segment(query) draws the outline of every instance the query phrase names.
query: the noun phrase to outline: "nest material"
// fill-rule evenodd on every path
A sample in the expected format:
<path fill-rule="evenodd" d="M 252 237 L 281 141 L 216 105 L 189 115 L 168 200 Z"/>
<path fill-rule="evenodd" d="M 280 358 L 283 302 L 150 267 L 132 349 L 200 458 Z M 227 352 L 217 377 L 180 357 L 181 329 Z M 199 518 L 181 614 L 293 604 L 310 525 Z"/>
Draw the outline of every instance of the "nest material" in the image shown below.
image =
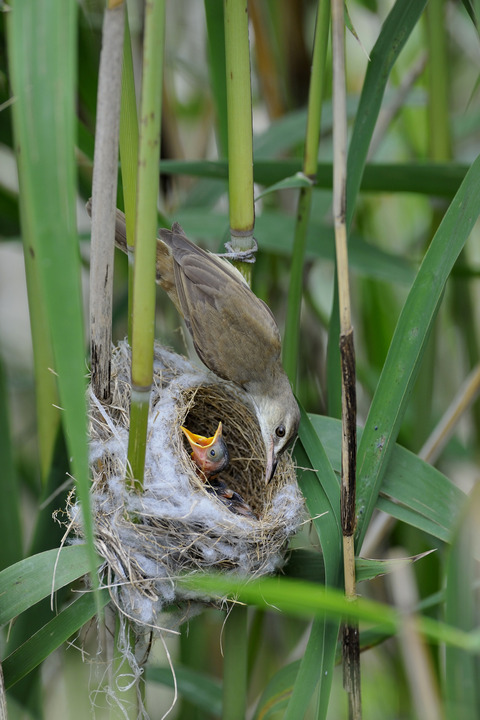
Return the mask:
<path fill-rule="evenodd" d="M 130 349 L 125 341 L 112 350 L 112 403 L 105 407 L 90 393 L 91 430 L 90 461 L 93 477 L 92 494 L 97 552 L 104 558 L 107 581 L 116 584 L 115 601 L 121 610 L 141 624 L 156 626 L 158 614 L 166 605 L 183 600 L 192 599 L 192 595 L 176 586 L 175 579 L 179 574 L 216 569 L 249 576 L 270 573 L 282 564 L 288 539 L 298 528 L 303 518 L 303 501 L 297 486 L 293 462 L 288 452 L 282 456 L 272 482 L 265 486 L 265 449 L 249 397 L 235 385 L 221 380 L 208 371 L 197 368 L 184 358 L 156 344 L 154 358 L 154 386 L 151 396 L 144 487 L 142 495 L 132 491 L 125 484 L 130 402 Z M 230 455 L 230 466 L 219 477 L 232 490 L 240 494 L 253 510 L 257 520 L 235 514 L 207 489 L 193 463 L 180 426 L 184 425 L 196 433 L 208 436 L 213 434 L 220 420 Z M 81 533 L 76 507 L 70 507 L 70 514 L 77 532 Z"/>

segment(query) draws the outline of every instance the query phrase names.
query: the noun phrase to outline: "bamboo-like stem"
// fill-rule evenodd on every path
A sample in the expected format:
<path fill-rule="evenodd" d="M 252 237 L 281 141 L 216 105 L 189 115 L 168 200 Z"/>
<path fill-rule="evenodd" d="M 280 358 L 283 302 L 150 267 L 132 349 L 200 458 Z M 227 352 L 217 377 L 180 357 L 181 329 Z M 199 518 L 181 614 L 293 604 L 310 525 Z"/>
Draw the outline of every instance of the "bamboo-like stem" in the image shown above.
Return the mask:
<path fill-rule="evenodd" d="M 165 19 L 165 0 L 145 5 L 145 25 L 138 171 L 135 234 L 135 253 L 133 301 L 132 365 L 131 376 L 132 391 L 128 453 L 129 466 L 135 489 L 141 492 L 143 485 L 150 392 L 153 375 L 153 354 L 155 311 L 155 275 L 158 184 L 158 170 L 160 153 L 161 100 Z"/>
<path fill-rule="evenodd" d="M 234 605 L 226 619 L 224 634 L 224 651 L 223 692 L 223 711 L 222 716 L 223 720 L 244 720 L 246 711 L 247 662 L 248 648 L 247 619 L 247 606 Z"/>
<path fill-rule="evenodd" d="M 254 246 L 253 233 L 255 218 L 253 188 L 253 141 L 250 54 L 248 30 L 248 15 L 247 0 L 224 0 L 225 57 L 226 69 L 229 187 L 230 247 L 234 251 L 250 250 Z M 247 680 L 247 607 L 233 605 L 225 624 L 225 651 L 223 689 L 223 719 L 228 720 L 244 720 L 246 710 Z M 251 264 L 243 262 L 234 262 L 250 286 L 252 271 Z"/>
<path fill-rule="evenodd" d="M 253 188 L 253 154 L 251 80 L 248 29 L 248 17 L 247 0 L 224 0 L 226 72 L 228 127 L 229 195 L 229 206 L 231 245 L 233 251 L 249 250 L 254 246 L 253 235 L 255 218 Z M 240 262 L 236 265 L 250 283 L 251 281 L 251 264 Z"/>
<path fill-rule="evenodd" d="M 110 366 L 114 244 L 114 237 L 117 183 L 119 123 L 121 88 L 123 36 L 124 32 L 124 8 L 119 6 L 105 9 L 102 34 L 102 48 L 100 60 L 93 179 L 90 290 L 90 320 L 92 388 L 96 396 L 103 402 L 109 402 L 111 397 L 110 384 Z"/>
<path fill-rule="evenodd" d="M 334 156 L 333 194 L 340 325 L 340 350 L 342 377 L 342 443 L 341 516 L 343 543 L 345 591 L 347 598 L 354 602 L 356 595 L 354 539 L 356 520 L 355 504 L 356 466 L 356 409 L 355 360 L 349 284 L 346 215 L 346 185 L 347 131 L 344 23 L 344 9 L 343 0 L 332 0 L 333 103 L 334 127 L 333 134 Z M 358 624 L 350 623 L 344 626 L 343 637 L 343 670 L 344 686 L 349 698 L 349 717 L 353 720 L 360 720 L 361 714 L 360 660 Z"/>
<path fill-rule="evenodd" d="M 294 389 L 296 384 L 300 327 L 300 318 L 303 272 L 307 232 L 310 214 L 313 186 L 301 188 L 298 201 L 287 308 L 287 312 L 283 350 L 283 360 L 285 369 Z M 325 70 L 330 14 L 330 0 L 319 0 L 317 14 L 313 52 L 312 70 L 310 80 L 307 123 L 303 167 L 304 174 L 314 182 L 318 166 L 318 155 L 322 102 L 324 92 Z"/>
<path fill-rule="evenodd" d="M 128 336 L 130 344 L 132 337 L 133 309 L 133 256 L 135 241 L 136 193 L 138 158 L 138 123 L 130 32 L 127 7 L 125 5 L 125 24 L 123 58 L 122 87 L 120 119 L 120 153 L 126 225 L 128 268 Z"/>

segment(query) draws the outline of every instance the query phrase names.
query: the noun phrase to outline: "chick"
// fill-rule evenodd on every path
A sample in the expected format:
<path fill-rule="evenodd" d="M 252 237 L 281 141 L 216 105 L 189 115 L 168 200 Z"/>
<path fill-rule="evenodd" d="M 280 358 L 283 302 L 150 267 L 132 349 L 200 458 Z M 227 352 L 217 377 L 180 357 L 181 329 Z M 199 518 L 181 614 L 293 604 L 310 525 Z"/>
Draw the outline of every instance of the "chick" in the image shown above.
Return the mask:
<path fill-rule="evenodd" d="M 239 494 L 229 489 L 225 483 L 214 476 L 229 466 L 229 453 L 224 439 L 222 435 L 222 423 L 220 422 L 214 435 L 209 438 L 193 433 L 183 426 L 181 428 L 187 439 L 192 449 L 191 457 L 207 482 L 206 489 L 220 499 L 232 512 L 256 519 L 250 507 Z"/>

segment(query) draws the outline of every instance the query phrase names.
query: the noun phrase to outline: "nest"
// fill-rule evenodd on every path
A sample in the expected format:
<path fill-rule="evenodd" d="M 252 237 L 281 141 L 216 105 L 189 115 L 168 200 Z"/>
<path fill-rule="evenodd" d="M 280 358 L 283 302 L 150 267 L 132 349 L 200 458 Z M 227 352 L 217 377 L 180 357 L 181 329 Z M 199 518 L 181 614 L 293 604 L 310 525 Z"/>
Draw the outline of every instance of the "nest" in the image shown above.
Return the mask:
<path fill-rule="evenodd" d="M 154 358 L 154 387 L 151 395 L 144 486 L 143 494 L 134 492 L 126 485 L 130 394 L 130 349 L 125 341 L 112 350 L 112 403 L 105 407 L 90 393 L 90 464 L 93 477 L 92 492 L 96 549 L 104 559 L 104 577 L 114 592 L 114 601 L 121 611 L 141 625 L 157 627 L 159 613 L 168 606 L 194 600 L 191 593 L 177 586 L 175 580 L 180 574 L 217 570 L 252 577 L 274 572 L 283 563 L 288 539 L 298 528 L 303 518 L 303 501 L 297 486 L 293 461 L 287 452 L 282 456 L 272 482 L 265 486 L 265 452 L 258 424 L 248 396 L 235 385 L 221 380 L 207 370 L 197 368 L 184 358 L 156 344 Z M 230 465 L 221 475 L 221 480 L 249 504 L 256 518 L 235 514 L 208 488 L 192 461 L 181 425 L 207 437 L 213 434 L 220 420 L 230 455 Z M 69 514 L 77 533 L 82 534 L 80 516 L 75 505 L 70 505 Z"/>

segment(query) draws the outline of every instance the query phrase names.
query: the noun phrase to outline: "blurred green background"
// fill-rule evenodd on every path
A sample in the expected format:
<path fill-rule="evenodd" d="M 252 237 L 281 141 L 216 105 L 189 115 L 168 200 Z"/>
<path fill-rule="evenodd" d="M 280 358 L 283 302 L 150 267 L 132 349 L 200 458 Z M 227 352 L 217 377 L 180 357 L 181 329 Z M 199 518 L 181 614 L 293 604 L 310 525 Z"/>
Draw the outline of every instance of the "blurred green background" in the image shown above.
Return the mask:
<path fill-rule="evenodd" d="M 398 546 L 404 556 L 437 550 L 407 569 L 408 576 L 399 583 L 382 576 L 360 584 L 359 594 L 471 632 L 478 627 L 478 503 L 480 408 L 478 401 L 480 312 L 479 171 L 471 167 L 480 149 L 478 2 L 423 2 L 350 0 L 346 36 L 349 168 L 362 184 L 358 194 L 351 188 L 349 255 L 357 366 L 358 422 L 377 430 L 370 408 L 375 391 L 379 417 L 393 417 L 388 436 L 441 471 L 435 475 L 410 454 L 386 469 L 378 507 L 403 520 L 366 539 L 366 555 L 385 559 Z M 64 531 L 50 514 L 62 506 L 81 469 L 81 441 L 72 471 L 70 437 L 81 437 L 85 419 L 61 425 L 61 411 L 70 397 L 82 419 L 83 380 L 88 362 L 87 312 L 90 223 L 84 207 L 91 190 L 103 2 L 37 0 L 38 5 L 15 0 L 0 7 L 0 447 L 2 492 L 0 560 L 4 569 L 25 557 L 59 546 Z M 218 0 L 167 1 L 161 147 L 159 221 L 179 221 L 190 238 L 211 251 L 221 251 L 229 232 L 225 93 L 223 73 L 223 3 Z M 253 116 L 255 196 L 302 169 L 312 51 L 317 3 L 312 0 L 249 0 Z M 317 416 L 338 417 L 339 379 L 327 360 L 338 340 L 331 317 L 335 275 L 332 212 L 332 125 L 331 52 L 329 47 L 320 133 L 319 166 L 311 206 L 303 273 L 298 347 L 297 393 L 338 475 L 339 428 Z M 455 649 L 444 632 L 438 644 L 422 643 L 407 625 L 387 639 L 369 625 L 361 658 L 364 717 L 373 718 L 478 718 L 480 709 L 478 653 Z M 290 703 L 287 717 L 348 717 L 340 666 L 335 667 L 332 688 L 318 701 L 318 662 L 305 652 L 311 635 L 311 618 L 265 611 L 256 600 L 248 610 L 248 718 L 283 717 L 297 677 L 298 660 L 306 656 L 311 670 L 305 711 Z M 9 717 L 86 717 L 96 705 L 99 718 L 109 713 L 106 694 L 95 689 L 105 681 L 107 659 L 102 652 L 109 632 L 92 622 L 55 652 L 45 645 L 43 664 L 9 689 Z M 224 612 L 208 609 L 181 628 L 181 637 L 167 640 L 182 696 L 170 716 L 186 720 L 220 716 Z M 260 247 L 253 273 L 253 289 L 271 308 L 284 332 L 299 190 L 288 188 L 264 194 L 256 203 L 255 236 Z M 148 662 L 146 702 L 150 718 L 161 718 L 173 699 L 165 647 L 157 641 Z M 409 362 L 401 335 L 388 365 L 387 354 L 416 278 L 420 294 L 406 321 L 421 334 L 418 353 L 411 357 L 413 380 L 395 395 L 396 370 Z M 319 538 L 310 522 L 294 540 L 287 574 L 318 581 Z M 2 629 L 2 655 L 6 656 L 52 618 L 48 598 Z M 156 310 L 156 339 L 180 352 L 191 352 L 176 310 L 159 289 Z M 118 252 L 115 258 L 113 341 L 127 334 L 127 260 Z M 136 87 L 140 87 L 144 3 L 128 2 Z M 456 397 L 464 402 L 437 450 L 425 445 Z M 52 368 L 74 378 L 57 394 Z M 399 38 L 385 32 L 390 12 L 398 17 Z M 400 496 L 418 481 L 418 505 Z M 442 301 L 437 316 L 426 302 L 435 292 Z M 17 89 L 33 90 L 30 111 Z M 58 596 L 58 608 L 73 596 L 65 589 Z M 449 207 L 450 224 L 437 231 Z M 117 204 L 123 208 L 121 174 Z M 430 247 L 430 265 L 421 262 Z M 450 277 L 443 290 L 442 272 Z"/>

